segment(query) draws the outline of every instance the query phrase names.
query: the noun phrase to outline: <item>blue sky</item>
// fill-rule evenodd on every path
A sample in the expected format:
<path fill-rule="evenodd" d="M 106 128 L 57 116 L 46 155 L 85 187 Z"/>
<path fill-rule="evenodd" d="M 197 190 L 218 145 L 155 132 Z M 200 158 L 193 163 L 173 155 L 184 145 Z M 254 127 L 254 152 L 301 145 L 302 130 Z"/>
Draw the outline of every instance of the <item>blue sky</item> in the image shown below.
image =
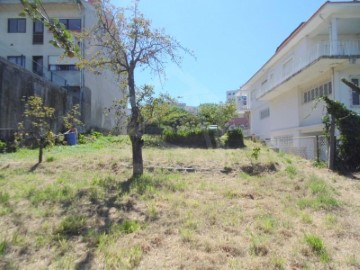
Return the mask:
<path fill-rule="evenodd" d="M 175 97 L 183 97 L 179 100 L 193 106 L 203 103 L 216 103 L 225 101 L 225 94 L 227 90 L 237 89 L 243 84 L 274 54 L 277 47 L 301 22 L 306 20 L 325 2 L 321 0 L 304 0 L 300 1 L 290 0 L 190 0 L 140 0 L 140 9 L 156 28 L 164 28 L 166 33 L 174 37 L 186 47 L 194 51 L 196 59 L 185 55 L 181 68 L 169 63 L 166 67 L 166 79 L 162 82 L 155 76 L 150 76 L 147 70 L 137 73 L 136 80 L 138 85 L 150 84 L 155 87 L 156 92 L 166 92 Z M 130 4 L 132 0 L 112 0 L 113 5 L 125 6 Z"/>

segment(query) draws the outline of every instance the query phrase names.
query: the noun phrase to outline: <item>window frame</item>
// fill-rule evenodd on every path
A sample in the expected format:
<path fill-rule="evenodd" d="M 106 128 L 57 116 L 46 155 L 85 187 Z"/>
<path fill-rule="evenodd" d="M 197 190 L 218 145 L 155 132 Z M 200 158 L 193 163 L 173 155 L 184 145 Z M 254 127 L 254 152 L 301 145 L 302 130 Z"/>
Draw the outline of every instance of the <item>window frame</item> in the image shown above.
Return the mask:
<path fill-rule="evenodd" d="M 8 18 L 8 33 L 26 33 L 26 18 Z M 13 30 L 11 26 L 11 22 L 14 22 L 12 21 L 16 21 L 16 30 Z M 22 21 L 23 23 L 24 21 L 24 28 L 22 31 L 20 28 L 20 24 L 18 23 Z"/>
<path fill-rule="evenodd" d="M 23 55 L 17 56 L 19 55 L 10 55 L 12 56 L 7 56 L 7 60 L 12 63 L 16 65 L 20 66 L 24 68 L 26 67 L 26 57 Z M 11 61 L 11 57 L 12 58 L 17 60 L 14 62 Z M 20 60 L 20 63 L 18 63 L 18 60 Z"/>

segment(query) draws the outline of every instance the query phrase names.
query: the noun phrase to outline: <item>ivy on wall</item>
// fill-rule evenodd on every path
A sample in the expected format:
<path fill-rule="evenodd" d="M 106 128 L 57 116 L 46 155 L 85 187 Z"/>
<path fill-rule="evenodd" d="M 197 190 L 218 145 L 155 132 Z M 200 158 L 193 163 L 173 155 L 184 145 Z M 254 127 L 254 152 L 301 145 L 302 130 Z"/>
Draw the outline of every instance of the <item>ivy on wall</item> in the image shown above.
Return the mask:
<path fill-rule="evenodd" d="M 360 170 L 360 153 L 359 155 L 360 147 L 360 116 L 356 113 L 346 108 L 345 105 L 337 101 L 332 100 L 327 97 L 322 97 L 322 98 L 326 104 L 327 114 L 323 120 L 325 127 L 326 134 L 329 135 L 330 125 L 330 116 L 334 117 L 336 126 L 340 133 L 339 142 L 336 153 L 336 165 L 335 165 L 338 170 L 345 170 L 356 171 Z"/>

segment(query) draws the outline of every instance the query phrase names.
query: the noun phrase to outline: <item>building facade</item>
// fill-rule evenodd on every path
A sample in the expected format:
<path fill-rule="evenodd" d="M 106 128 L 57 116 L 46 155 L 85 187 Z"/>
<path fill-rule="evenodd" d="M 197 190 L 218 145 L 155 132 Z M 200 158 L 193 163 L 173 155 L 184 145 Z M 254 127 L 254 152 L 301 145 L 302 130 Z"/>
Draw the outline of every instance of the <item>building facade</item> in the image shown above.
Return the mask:
<path fill-rule="evenodd" d="M 110 71 L 102 70 L 100 74 L 89 71 L 76 69 L 77 58 L 67 58 L 62 57 L 63 49 L 56 48 L 48 42 L 53 38 L 52 33 L 45 28 L 41 22 L 35 22 L 28 18 L 19 16 L 22 6 L 18 0 L 0 0 L 0 56 L 6 59 L 10 62 L 14 63 L 55 84 L 74 91 L 78 91 L 79 104 L 82 106 L 81 111 L 87 128 L 94 128 L 102 130 L 108 130 L 113 128 L 115 121 L 113 117 L 104 113 L 105 109 L 110 107 L 115 99 L 121 99 L 122 95 L 119 88 L 118 77 Z M 75 33 L 91 29 L 97 21 L 95 8 L 90 1 L 78 0 L 43 0 L 42 3 L 43 10 L 49 18 L 57 18 L 64 24 L 67 29 Z M 78 42 L 83 56 L 93 53 L 97 50 L 92 48 L 85 42 Z M 90 107 L 84 108 L 85 104 L 81 104 L 85 94 L 92 96 L 87 98 L 90 102 Z"/>
<path fill-rule="evenodd" d="M 323 134 L 322 118 L 326 113 L 323 102 L 319 101 L 319 97 L 326 96 L 343 103 L 353 111 L 360 112 L 360 103 L 359 94 L 355 93 L 347 86 L 340 81 L 343 77 L 358 84 L 360 77 L 360 2 L 355 1 L 339 2 L 333 2 L 327 1 L 305 22 L 300 24 L 287 39 L 283 41 L 274 54 L 241 88 L 238 94 L 245 93 L 249 96 L 248 103 L 251 113 L 251 132 L 263 140 L 268 140 L 275 144 L 283 143 L 288 146 L 296 147 L 296 138 Z"/>

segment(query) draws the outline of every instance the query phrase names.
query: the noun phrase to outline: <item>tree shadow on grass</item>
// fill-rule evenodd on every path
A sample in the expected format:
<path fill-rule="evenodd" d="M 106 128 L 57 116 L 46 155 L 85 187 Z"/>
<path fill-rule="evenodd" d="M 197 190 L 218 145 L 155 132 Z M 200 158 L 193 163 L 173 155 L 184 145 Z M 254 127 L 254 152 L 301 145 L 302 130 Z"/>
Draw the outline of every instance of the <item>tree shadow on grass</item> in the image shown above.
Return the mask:
<path fill-rule="evenodd" d="M 111 233 L 113 226 L 120 225 L 128 220 L 132 220 L 128 217 L 138 217 L 147 222 L 151 220 L 145 212 L 137 205 L 137 201 L 131 197 L 122 201 L 118 199 L 123 197 L 122 196 L 131 192 L 131 185 L 134 179 L 131 178 L 115 186 L 105 188 L 109 194 L 103 199 L 90 199 L 90 204 L 87 210 L 79 208 L 75 210 L 80 214 L 86 212 L 87 212 L 87 217 L 101 220 L 101 224 L 91 228 L 94 233 L 96 234 L 94 238 L 88 237 L 89 233 L 88 229 L 82 231 L 81 234 L 86 240 L 87 251 L 83 258 L 75 265 L 75 269 L 90 269 L 94 259 L 97 245 L 96 235 L 106 235 Z M 87 196 L 80 190 L 77 195 L 80 197 Z M 118 215 L 114 217 L 111 211 L 115 211 Z"/>

